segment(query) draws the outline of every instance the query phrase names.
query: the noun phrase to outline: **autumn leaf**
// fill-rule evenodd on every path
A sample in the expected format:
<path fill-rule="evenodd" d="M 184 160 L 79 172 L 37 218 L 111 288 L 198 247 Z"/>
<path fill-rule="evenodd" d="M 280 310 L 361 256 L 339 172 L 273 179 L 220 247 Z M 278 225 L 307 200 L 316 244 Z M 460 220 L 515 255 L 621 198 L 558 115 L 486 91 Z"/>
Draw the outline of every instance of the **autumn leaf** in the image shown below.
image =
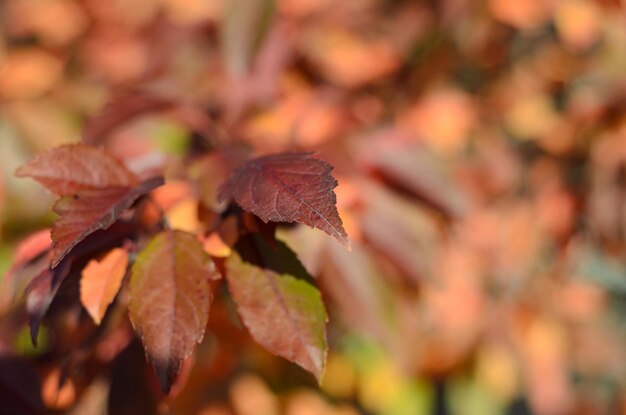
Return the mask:
<path fill-rule="evenodd" d="M 262 269 L 254 265 L 243 262 L 237 254 L 232 254 L 226 262 L 228 286 L 243 322 L 255 340 L 269 351 L 297 364 L 315 375 L 320 380 L 324 369 L 327 352 L 325 325 L 327 317 L 320 293 L 313 285 L 287 274 L 282 275 L 267 269 Z"/>
<path fill-rule="evenodd" d="M 128 253 L 125 249 L 119 248 L 114 248 L 103 257 L 100 261 L 96 260 L 90 261 L 87 266 L 83 269 L 80 284 L 80 296 L 81 302 L 92 318 L 97 326 L 99 325 L 109 305 L 113 300 L 118 292 L 125 274 L 128 263 Z"/>
<path fill-rule="evenodd" d="M 213 264 L 194 235 L 186 232 L 167 230 L 155 236 L 138 256 L 131 272 L 129 312 L 135 330 L 140 336 L 147 354 L 152 362 L 164 391 L 168 393 L 180 368 L 182 360 L 189 356 L 194 346 L 202 340 L 207 322 L 211 297 L 210 282 L 215 272 Z"/>
<path fill-rule="evenodd" d="M 135 186 L 138 182 L 137 178 L 118 160 L 101 148 L 80 144 L 73 144 L 54 148 L 41 154 L 18 169 L 15 174 L 19 177 L 30 177 L 38 181 L 50 191 L 58 195 L 69 195 L 85 189 L 105 189 L 114 187 L 127 188 Z"/>
<path fill-rule="evenodd" d="M 320 229 L 338 240 L 349 249 L 349 241 L 336 208 L 336 197 L 333 191 L 338 182 L 330 174 L 334 167 L 323 161 L 312 157 L 310 153 L 283 153 L 256 158 L 250 161 L 232 175 L 220 188 L 218 197 L 221 202 L 232 198 L 245 210 L 259 217 L 265 222 L 296 222 Z"/>
<path fill-rule="evenodd" d="M 53 262 L 51 266 L 55 267 L 59 262 L 74 246 L 88 235 L 99 229 L 107 229 L 126 210 L 140 197 L 146 194 L 155 188 L 163 184 L 163 179 L 159 177 L 148 180 L 133 188 L 113 188 L 97 190 L 87 189 L 69 196 L 62 197 L 54 205 L 53 210 L 60 215 L 60 219 L 55 222 L 52 232 L 53 246 Z"/>
<path fill-rule="evenodd" d="M 47 267 L 39 272 L 30 282 L 25 290 L 26 298 L 26 308 L 29 319 L 32 343 L 36 346 L 36 341 L 40 323 L 50 307 L 60 288 L 69 274 L 73 274 L 75 269 L 80 269 L 85 266 L 87 259 L 106 251 L 128 239 L 135 231 L 134 226 L 119 220 L 106 230 L 99 230 L 88 236 L 75 247 L 73 254 L 62 259 L 58 266 L 53 269 Z"/>
<path fill-rule="evenodd" d="M 33 345 L 37 346 L 37 341 L 41 320 L 47 312 L 61 285 L 69 273 L 71 268 L 72 263 L 71 258 L 68 258 L 60 264 L 60 266 L 54 269 L 45 269 L 32 280 L 26 288 L 26 309 L 29 319 L 31 338 Z"/>
<path fill-rule="evenodd" d="M 140 197 L 162 184 L 163 178 L 153 178 L 142 183 L 120 162 L 101 148 L 78 144 L 58 147 L 40 155 L 17 170 L 16 175 L 31 177 L 40 182 L 52 192 L 62 196 L 55 204 L 53 210 L 61 216 L 55 223 L 52 230 L 52 268 L 56 267 L 74 246 L 90 234 L 99 229 L 107 229 L 127 209 Z"/>

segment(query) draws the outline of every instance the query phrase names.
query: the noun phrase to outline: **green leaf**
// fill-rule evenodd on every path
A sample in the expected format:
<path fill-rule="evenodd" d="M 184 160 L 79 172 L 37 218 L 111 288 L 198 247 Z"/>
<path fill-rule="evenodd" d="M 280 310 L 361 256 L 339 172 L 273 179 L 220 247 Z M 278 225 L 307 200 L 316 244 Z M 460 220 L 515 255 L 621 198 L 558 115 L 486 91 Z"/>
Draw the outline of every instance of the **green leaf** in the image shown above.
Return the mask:
<path fill-rule="evenodd" d="M 233 254 L 226 260 L 227 280 L 229 288 L 243 322 L 255 340 L 269 351 L 293 362 L 315 375 L 320 380 L 324 370 L 328 348 L 327 347 L 325 325 L 327 317 L 320 293 L 313 285 L 286 274 L 279 274 L 267 269 L 262 269 L 254 265 L 243 262 L 237 254 Z"/>

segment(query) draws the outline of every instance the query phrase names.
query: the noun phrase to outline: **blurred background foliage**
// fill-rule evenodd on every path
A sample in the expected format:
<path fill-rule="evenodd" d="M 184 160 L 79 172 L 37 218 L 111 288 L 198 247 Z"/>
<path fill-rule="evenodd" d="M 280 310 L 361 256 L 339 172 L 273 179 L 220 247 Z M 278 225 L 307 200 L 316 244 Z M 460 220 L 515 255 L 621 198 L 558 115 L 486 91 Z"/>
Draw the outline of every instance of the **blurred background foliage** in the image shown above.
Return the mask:
<path fill-rule="evenodd" d="M 241 340 L 245 333 L 224 323 L 230 316 L 211 314 L 207 338 L 184 368 L 184 380 L 171 396 L 156 405 L 149 397 L 154 391 L 137 362 L 144 358 L 125 330 L 112 330 L 90 353 L 108 369 L 90 377 L 79 364 L 66 371 L 50 355 L 66 338 L 43 327 L 39 349 L 31 347 L 13 292 L 5 283 L 0 294 L 0 355 L 17 357 L 39 374 L 45 406 L 59 414 L 160 413 L 215 415 L 404 414 L 626 414 L 626 52 L 626 4 L 617 0 L 341 0 L 3 0 L 0 9 L 0 276 L 10 267 L 17 241 L 52 222 L 51 198 L 32 182 L 13 178 L 15 168 L 40 151 L 83 138 L 100 142 L 131 166 L 164 166 L 175 157 L 200 151 L 207 142 L 248 146 L 258 153 L 302 149 L 314 151 L 337 167 L 339 210 L 354 247 L 350 254 L 319 232 L 299 227 L 279 230 L 280 238 L 292 247 L 321 287 L 330 312 L 328 369 L 321 387 L 298 369 Z M 198 188 L 214 193 L 218 173 L 209 161 L 191 165 Z M 168 215 L 183 228 L 197 226 L 195 204 L 183 198 Z M 158 98 L 177 102 L 174 108 L 158 106 Z M 152 97 L 141 105 L 134 96 Z"/>

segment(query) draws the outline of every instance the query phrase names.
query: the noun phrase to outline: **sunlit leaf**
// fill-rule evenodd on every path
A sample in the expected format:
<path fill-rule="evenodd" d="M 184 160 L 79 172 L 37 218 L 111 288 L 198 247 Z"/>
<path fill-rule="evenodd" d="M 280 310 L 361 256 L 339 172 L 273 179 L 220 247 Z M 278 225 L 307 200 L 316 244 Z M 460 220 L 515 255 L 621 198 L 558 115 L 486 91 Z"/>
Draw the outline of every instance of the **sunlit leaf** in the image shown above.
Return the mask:
<path fill-rule="evenodd" d="M 219 193 L 219 200 L 234 199 L 243 209 L 259 217 L 264 221 L 287 222 L 299 222 L 320 229 L 339 240 L 344 246 L 349 247 L 349 241 L 336 208 L 336 197 L 333 191 L 338 182 L 331 176 L 332 166 L 321 160 L 311 157 L 310 153 L 283 153 L 256 158 L 250 161 L 232 175 L 226 183 L 221 186 Z"/>
<path fill-rule="evenodd" d="M 297 364 L 315 375 L 319 381 L 323 373 L 327 352 L 325 325 L 327 318 L 325 309 L 320 294 L 316 288 L 307 282 L 286 274 L 281 275 L 268 269 L 262 269 L 254 265 L 243 262 L 237 254 L 232 254 L 227 261 L 227 279 L 229 288 L 243 322 L 255 340 L 268 350 Z"/>
<path fill-rule="evenodd" d="M 120 287 L 125 274 L 128 261 L 128 252 L 124 249 L 120 248 L 116 248 L 107 253 L 100 261 L 93 260 L 83 269 L 80 284 L 80 294 L 81 302 L 96 324 L 100 324 L 108 306 L 114 299 Z"/>

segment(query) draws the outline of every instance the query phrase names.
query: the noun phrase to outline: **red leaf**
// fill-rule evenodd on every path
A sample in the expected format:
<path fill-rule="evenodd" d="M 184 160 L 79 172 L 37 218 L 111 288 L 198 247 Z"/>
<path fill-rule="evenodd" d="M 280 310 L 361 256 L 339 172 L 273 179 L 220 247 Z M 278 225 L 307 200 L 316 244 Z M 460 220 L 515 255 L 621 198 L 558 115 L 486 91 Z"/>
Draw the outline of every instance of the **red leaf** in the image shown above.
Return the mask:
<path fill-rule="evenodd" d="M 63 197 L 56 202 L 53 209 L 61 216 L 54 224 L 52 232 L 53 246 L 53 256 L 52 265 L 53 269 L 74 246 L 90 234 L 99 229 L 107 229 L 127 209 L 140 197 L 163 184 L 163 178 L 152 178 L 133 188 L 126 188 L 114 187 L 106 189 L 86 189 L 69 196 Z"/>
<path fill-rule="evenodd" d="M 326 312 L 319 292 L 313 285 L 287 274 L 279 274 L 268 269 L 263 269 L 251 264 L 243 262 L 237 254 L 232 254 L 226 262 L 228 285 L 242 320 L 256 341 L 271 352 L 283 357 L 297 364 L 315 375 L 319 381 L 324 369 L 327 351 L 325 324 L 327 320 Z"/>
<path fill-rule="evenodd" d="M 154 366 L 164 391 L 168 393 L 179 370 L 182 360 L 189 356 L 194 346 L 202 340 L 207 322 L 211 298 L 210 281 L 215 274 L 214 266 L 200 243 L 193 234 L 180 231 L 167 230 L 157 235 L 138 256 L 131 273 L 129 310 L 131 320 L 136 331 L 141 337 L 144 347 Z"/>
<path fill-rule="evenodd" d="M 127 209 L 140 197 L 164 183 L 162 178 L 153 178 L 138 185 L 138 179 L 118 160 L 101 148 L 79 144 L 58 147 L 40 155 L 17 170 L 16 175 L 31 177 L 43 184 L 52 192 L 64 196 L 54 205 L 54 211 L 60 215 L 60 219 L 56 221 L 52 230 L 53 251 L 52 268 L 56 267 L 63 258 L 76 244 L 95 231 L 109 227 Z"/>
<path fill-rule="evenodd" d="M 30 282 L 26 289 L 26 308 L 29 318 L 31 339 L 33 344 L 37 346 L 37 339 L 41 320 L 48 310 L 62 283 L 70 272 L 72 262 L 70 257 L 55 269 L 45 269 Z"/>
<path fill-rule="evenodd" d="M 333 191 L 338 182 L 331 176 L 332 166 L 321 160 L 311 157 L 309 153 L 284 153 L 257 158 L 248 162 L 231 176 L 220 188 L 218 196 L 221 202 L 232 198 L 245 210 L 258 216 L 265 222 L 296 222 L 320 229 L 338 240 L 349 249 L 349 241 L 336 208 L 336 197 Z"/>
<path fill-rule="evenodd" d="M 68 195 L 86 189 L 100 189 L 114 187 L 132 187 L 136 185 L 138 180 L 121 162 L 100 148 L 81 144 L 73 144 L 55 148 L 41 154 L 17 170 L 16 175 L 20 177 L 31 177 L 38 181 L 53 193 L 60 195 Z"/>

